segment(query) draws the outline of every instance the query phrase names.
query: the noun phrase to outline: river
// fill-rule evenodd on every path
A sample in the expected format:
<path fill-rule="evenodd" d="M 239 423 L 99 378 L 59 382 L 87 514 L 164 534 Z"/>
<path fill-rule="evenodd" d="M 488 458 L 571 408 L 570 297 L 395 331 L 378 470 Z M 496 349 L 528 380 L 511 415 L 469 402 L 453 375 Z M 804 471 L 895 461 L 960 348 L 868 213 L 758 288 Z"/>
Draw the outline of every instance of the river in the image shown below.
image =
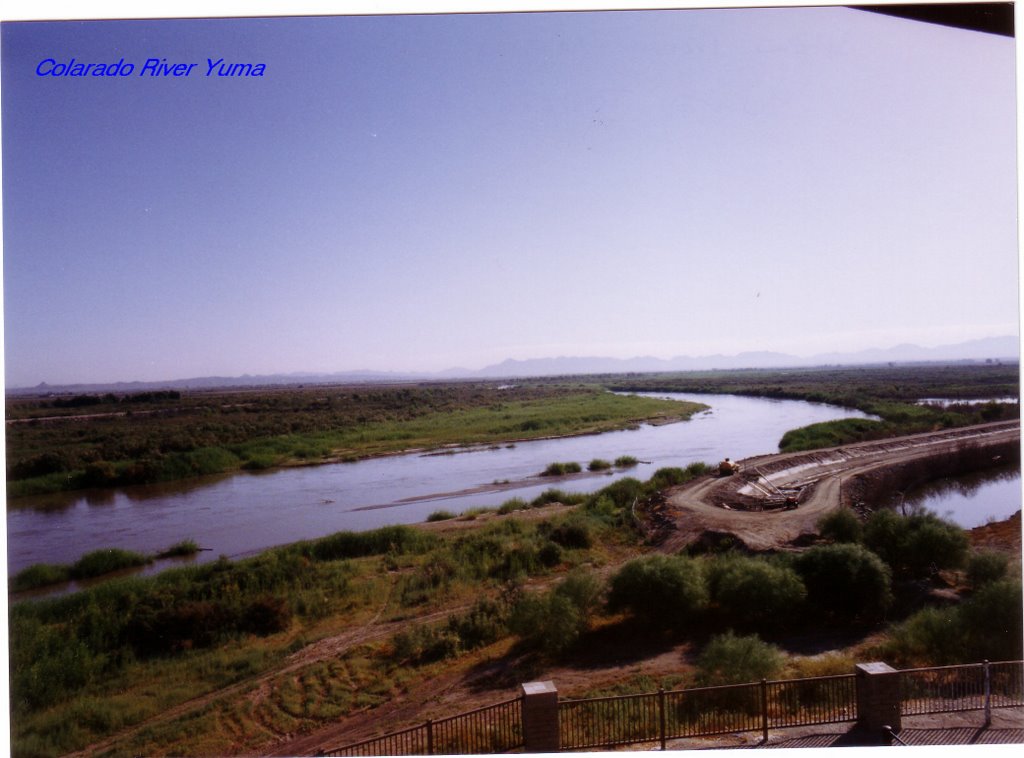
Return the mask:
<path fill-rule="evenodd" d="M 277 545 L 321 536 L 342 530 L 363 530 L 389 524 L 423 522 L 432 511 L 443 509 L 458 513 L 472 507 L 496 506 L 512 497 L 531 499 L 550 487 L 589 493 L 624 475 L 647 479 L 658 468 L 777 452 L 779 439 L 787 430 L 813 423 L 849 417 L 865 417 L 862 413 L 824 404 L 723 395 L 648 393 L 655 396 L 703 403 L 711 407 L 688 421 L 601 434 L 517 443 L 513 446 L 478 448 L 446 455 L 399 455 L 346 463 L 237 474 L 178 483 L 70 493 L 22 499 L 7 514 L 9 572 L 13 574 L 34 563 L 71 563 L 87 552 L 110 546 L 153 554 L 189 537 L 206 549 L 195 560 L 211 560 L 221 555 L 240 557 Z M 584 467 L 595 457 L 610 460 L 626 454 L 646 462 L 630 470 L 560 479 L 535 478 L 552 461 L 577 461 Z"/>
<path fill-rule="evenodd" d="M 908 493 L 904 501 L 907 505 L 921 507 L 968 529 L 990 522 L 1005 520 L 1021 508 L 1022 500 L 1020 467 L 1014 465 L 951 478 L 936 480 Z"/>

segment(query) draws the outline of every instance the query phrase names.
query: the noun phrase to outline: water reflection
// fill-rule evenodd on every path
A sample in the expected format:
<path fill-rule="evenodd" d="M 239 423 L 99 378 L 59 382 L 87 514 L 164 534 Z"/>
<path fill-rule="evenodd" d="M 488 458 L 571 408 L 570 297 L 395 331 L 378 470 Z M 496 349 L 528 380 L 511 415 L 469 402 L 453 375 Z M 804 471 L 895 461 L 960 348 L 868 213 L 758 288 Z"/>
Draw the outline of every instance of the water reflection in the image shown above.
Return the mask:
<path fill-rule="evenodd" d="M 622 476 L 649 477 L 657 468 L 776 452 L 779 440 L 786 430 L 818 422 L 865 414 L 822 404 L 722 395 L 654 394 L 708 404 L 712 409 L 685 422 L 596 435 L 523 442 L 497 449 L 482 447 L 452 455 L 429 456 L 409 455 L 372 459 L 354 463 L 293 468 L 204 478 L 188 481 L 24 499 L 8 510 L 9 570 L 15 572 L 36 562 L 70 562 L 92 550 L 113 546 L 153 554 L 189 537 L 210 550 L 197 560 L 211 560 L 222 554 L 235 557 L 287 542 L 313 538 L 341 530 L 362 530 L 390 524 L 422 522 L 433 511 L 443 509 L 458 513 L 472 507 L 494 507 L 512 497 L 533 498 L 552 486 L 584 492 L 593 491 Z M 575 461 L 585 467 L 594 457 L 612 461 L 623 454 L 650 463 L 631 470 L 564 480 L 535 478 L 550 462 Z"/>
<path fill-rule="evenodd" d="M 907 493 L 904 503 L 909 507 L 926 509 L 942 516 L 965 528 L 971 528 L 993 521 L 1004 520 L 1021 509 L 1022 497 L 1020 468 L 1014 464 L 971 474 L 937 480 Z"/>

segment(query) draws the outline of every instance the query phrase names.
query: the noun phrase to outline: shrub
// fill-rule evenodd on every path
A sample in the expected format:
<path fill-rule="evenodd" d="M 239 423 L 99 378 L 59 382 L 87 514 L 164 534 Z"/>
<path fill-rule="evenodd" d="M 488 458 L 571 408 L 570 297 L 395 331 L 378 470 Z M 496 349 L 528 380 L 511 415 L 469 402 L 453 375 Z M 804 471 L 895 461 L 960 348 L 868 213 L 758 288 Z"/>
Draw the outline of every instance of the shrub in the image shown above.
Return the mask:
<path fill-rule="evenodd" d="M 607 470 L 613 467 L 609 461 L 595 458 L 588 463 L 588 470 L 594 472 Z"/>
<path fill-rule="evenodd" d="M 987 584 L 960 606 L 943 608 L 926 608 L 916 613 L 892 630 L 882 652 L 894 661 L 904 665 L 924 666 L 974 662 L 985 659 L 994 660 L 1019 660 L 1024 653 L 1022 646 L 1022 606 L 1021 585 L 1019 581 L 1002 580 Z"/>
<path fill-rule="evenodd" d="M 1003 579 L 1006 575 L 1009 562 L 1008 557 L 1004 554 L 996 551 L 982 550 L 971 554 L 968 559 L 966 574 L 968 583 L 973 589 L 977 589 L 987 584 Z"/>
<path fill-rule="evenodd" d="M 617 468 L 628 468 L 636 466 L 639 462 L 637 458 L 629 455 L 623 455 L 616 458 L 613 465 Z"/>
<path fill-rule="evenodd" d="M 406 631 L 400 632 L 392 638 L 393 654 L 398 661 L 412 663 L 426 663 L 456 656 L 459 651 L 459 641 L 457 635 L 448 628 L 443 626 L 430 627 L 423 625 L 417 625 Z"/>
<path fill-rule="evenodd" d="M 594 610 L 598 607 L 599 599 L 603 589 L 601 583 L 591 574 L 583 570 L 577 569 L 569 573 L 563 581 L 555 587 L 554 591 L 557 595 L 567 598 L 578 609 L 585 619 L 589 619 Z"/>
<path fill-rule="evenodd" d="M 707 586 L 701 565 L 695 560 L 679 556 L 652 555 L 630 561 L 611 578 L 608 607 L 611 612 L 627 610 L 639 619 L 658 626 L 680 628 L 693 621 L 704 609 L 708 602 Z"/>
<path fill-rule="evenodd" d="M 572 646 L 580 636 L 583 621 L 579 611 L 568 598 L 551 593 L 539 596 L 533 595 L 522 598 L 513 609 L 509 624 L 511 631 L 521 638 L 527 645 L 537 648 L 550 655 L 557 655 Z"/>
<path fill-rule="evenodd" d="M 573 462 L 556 462 L 548 465 L 540 476 L 558 476 L 575 473 L 579 473 L 582 469 L 579 463 Z"/>
<path fill-rule="evenodd" d="M 590 617 L 597 604 L 601 589 L 598 581 L 585 572 L 573 572 L 553 590 L 542 595 L 531 595 L 520 599 L 513 610 L 509 623 L 509 628 L 527 644 L 540 649 L 548 655 L 558 655 L 572 646 L 589 625 Z"/>
<path fill-rule="evenodd" d="M 582 502 L 586 499 L 586 495 L 565 492 L 557 489 L 548 489 L 535 498 L 530 502 L 530 506 L 535 508 L 554 503 L 560 503 L 566 505 L 573 505 Z"/>
<path fill-rule="evenodd" d="M 795 612 L 802 606 L 807 593 L 800 576 L 791 568 L 772 564 L 763 559 L 732 555 L 726 555 L 711 562 L 708 573 L 711 596 L 723 621 L 728 625 L 743 629 L 757 628 L 770 629 L 783 628 L 793 620 Z"/>
<path fill-rule="evenodd" d="M 880 558 L 860 545 L 838 544 L 814 547 L 797 557 L 794 566 L 806 585 L 808 605 L 818 610 L 827 618 L 839 621 L 858 621 L 870 624 L 881 619 L 892 602 L 890 570 Z"/>
<path fill-rule="evenodd" d="M 499 506 L 497 513 L 501 515 L 506 515 L 516 511 L 528 509 L 530 506 L 523 498 L 515 497 L 505 501 Z"/>
<path fill-rule="evenodd" d="M 165 550 L 157 554 L 157 558 L 183 557 L 194 555 L 200 551 L 198 543 L 191 539 L 187 539 L 173 545 Z"/>
<path fill-rule="evenodd" d="M 963 651 L 970 660 L 1019 660 L 1024 654 L 1022 642 L 1024 631 L 1022 624 L 1022 589 L 1020 580 L 1000 580 L 983 586 L 958 608 L 964 635 Z"/>
<path fill-rule="evenodd" d="M 70 576 L 75 579 L 91 578 L 127 568 L 137 567 L 152 562 L 149 557 L 135 552 L 113 548 L 94 551 L 84 555 L 70 567 Z"/>
<path fill-rule="evenodd" d="M 455 513 L 444 509 L 435 511 L 428 515 L 426 522 L 434 522 L 448 520 L 455 518 Z"/>
<path fill-rule="evenodd" d="M 855 512 L 847 508 L 841 508 L 825 516 L 818 522 L 819 533 L 825 538 L 837 543 L 860 543 L 863 539 L 863 525 Z"/>
<path fill-rule="evenodd" d="M 563 547 L 570 549 L 583 549 L 591 547 L 593 542 L 590 531 L 586 523 L 579 519 L 575 519 L 561 524 L 553 528 L 549 535 L 551 541 Z"/>
<path fill-rule="evenodd" d="M 887 509 L 882 509 L 872 514 L 864 526 L 864 544 L 888 563 L 897 575 L 912 578 L 925 578 L 938 569 L 957 568 L 963 565 L 969 545 L 966 535 L 961 528 L 928 512 L 918 513 L 905 517 Z"/>
<path fill-rule="evenodd" d="M 506 606 L 488 599 L 477 600 L 468 613 L 460 617 L 450 616 L 446 627 L 457 636 L 463 649 L 469 650 L 488 645 L 502 638 L 508 631 L 508 612 Z"/>
<path fill-rule="evenodd" d="M 537 553 L 537 558 L 542 565 L 547 568 L 552 568 L 558 565 L 562 562 L 562 551 L 558 544 L 552 542 L 548 542 L 541 547 Z"/>
<path fill-rule="evenodd" d="M 260 636 L 265 636 L 286 630 L 290 624 L 293 612 L 285 598 L 268 596 L 254 601 L 243 611 L 239 626 L 241 630 Z"/>
<path fill-rule="evenodd" d="M 10 579 L 10 591 L 17 592 L 69 581 L 71 577 L 69 567 L 64 565 L 42 564 L 34 564 L 19 572 Z"/>
<path fill-rule="evenodd" d="M 657 470 L 648 481 L 649 489 L 660 491 L 686 482 L 693 478 L 683 469 L 679 467 L 665 467 Z"/>
<path fill-rule="evenodd" d="M 301 543 L 300 548 L 315 560 L 324 561 L 361 557 L 389 553 L 421 552 L 436 543 L 436 537 L 407 526 L 390 526 L 363 532 L 342 531 L 308 543 Z"/>
<path fill-rule="evenodd" d="M 779 648 L 764 642 L 757 635 L 739 636 L 730 631 L 724 634 L 713 637 L 707 644 L 697 660 L 696 682 L 703 686 L 747 683 L 776 677 L 782 669 L 786 658 Z"/>
<path fill-rule="evenodd" d="M 588 497 L 587 502 L 595 501 L 602 497 L 610 499 L 617 509 L 627 509 L 631 507 L 634 501 L 646 494 L 642 483 L 638 480 L 631 477 L 624 477 L 599 490 Z"/>

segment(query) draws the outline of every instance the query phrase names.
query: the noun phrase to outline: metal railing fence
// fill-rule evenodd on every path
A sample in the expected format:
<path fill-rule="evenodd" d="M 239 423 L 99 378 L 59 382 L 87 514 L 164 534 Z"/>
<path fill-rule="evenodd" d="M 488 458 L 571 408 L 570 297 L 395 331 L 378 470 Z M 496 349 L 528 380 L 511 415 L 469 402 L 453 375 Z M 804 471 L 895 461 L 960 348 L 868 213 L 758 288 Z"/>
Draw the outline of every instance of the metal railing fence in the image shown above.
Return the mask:
<path fill-rule="evenodd" d="M 560 742 L 562 749 L 582 749 L 651 742 L 659 742 L 663 749 L 667 740 L 741 732 L 762 731 L 767 740 L 767 729 L 857 720 L 855 675 L 838 676 L 753 683 L 576 700 L 559 701 Z"/>
<path fill-rule="evenodd" d="M 644 743 L 659 743 L 663 750 L 670 739 L 761 731 L 766 741 L 769 729 L 855 721 L 859 718 L 855 674 L 784 680 L 572 700 L 558 700 L 557 711 L 560 749 L 567 750 L 593 749 Z M 473 754 L 508 752 L 524 747 L 523 696 L 319 753 L 334 756 Z M 991 708 L 1024 707 L 1024 661 L 1011 661 L 900 670 L 901 715 L 919 715 L 953 711 L 984 710 L 989 724 Z"/>
<path fill-rule="evenodd" d="M 1019 661 L 990 663 L 986 661 L 982 663 L 901 670 L 900 675 L 901 715 L 911 715 L 972 710 L 985 710 L 987 714 L 993 708 L 1024 706 L 1024 663 Z"/>
<path fill-rule="evenodd" d="M 438 720 L 429 720 L 419 725 L 388 734 L 320 752 L 320 756 L 440 755 L 498 753 L 511 751 L 523 746 L 522 711 L 521 696 L 502 702 Z"/>

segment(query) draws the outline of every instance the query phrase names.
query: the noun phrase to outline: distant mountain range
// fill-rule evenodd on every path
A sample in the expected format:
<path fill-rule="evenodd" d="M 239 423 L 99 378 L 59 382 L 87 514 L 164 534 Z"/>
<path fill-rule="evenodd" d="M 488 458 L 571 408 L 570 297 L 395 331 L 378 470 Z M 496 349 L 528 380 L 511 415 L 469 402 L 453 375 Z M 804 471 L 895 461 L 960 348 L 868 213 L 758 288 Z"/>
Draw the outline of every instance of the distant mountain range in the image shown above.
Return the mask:
<path fill-rule="evenodd" d="M 20 394 L 94 392 L 131 392 L 155 389 L 207 389 L 219 387 L 249 387 L 273 385 L 367 383 L 376 383 L 455 379 L 495 379 L 590 374 L 645 373 L 723 369 L 807 367 L 812 366 L 931 362 L 1019 361 L 1020 342 L 1017 337 L 1004 336 L 929 348 L 904 343 L 890 348 L 847 353 L 827 353 L 804 357 L 769 351 L 745 352 L 734 355 L 682 356 L 666 359 L 647 356 L 622 359 L 603 357 L 565 357 L 518 360 L 511 359 L 476 370 L 456 368 L 430 373 L 389 372 L 366 370 L 330 373 L 297 373 L 232 377 L 215 376 L 153 382 L 124 382 L 97 384 L 51 385 L 42 383 L 33 387 L 7 388 L 8 394 Z"/>

